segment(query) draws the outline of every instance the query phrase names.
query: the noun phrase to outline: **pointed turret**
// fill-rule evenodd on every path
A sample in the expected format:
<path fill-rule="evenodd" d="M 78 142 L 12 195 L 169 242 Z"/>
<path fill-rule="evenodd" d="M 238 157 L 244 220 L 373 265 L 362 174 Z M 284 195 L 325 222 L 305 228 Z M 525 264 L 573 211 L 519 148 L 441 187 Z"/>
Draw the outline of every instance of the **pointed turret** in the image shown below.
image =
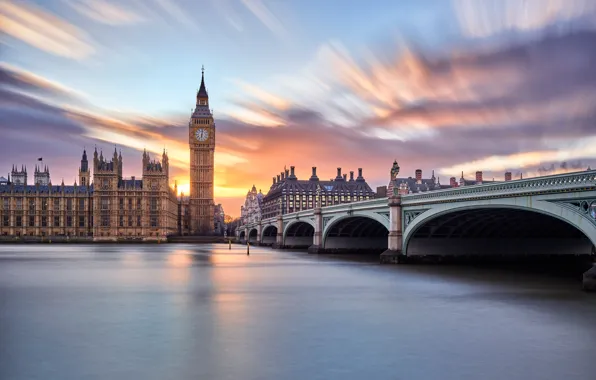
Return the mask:
<path fill-rule="evenodd" d="M 204 75 L 204 67 L 203 65 L 201 72 L 202 70 L 202 75 L 200 87 L 197 93 L 197 100 L 200 98 L 208 98 L 208 94 L 205 86 Z"/>
<path fill-rule="evenodd" d="M 88 163 L 86 151 L 85 149 L 82 156 L 80 170 L 83 172 L 87 172 L 88 170 Z M 97 153 L 96 151 L 95 156 Z"/>
<path fill-rule="evenodd" d="M 88 166 L 88 162 L 87 157 L 86 150 L 84 149 L 81 161 L 81 165 L 79 171 L 79 182 L 81 186 L 89 186 L 90 184 L 90 172 Z M 95 162 L 97 159 L 97 152 L 95 149 L 94 160 Z"/>

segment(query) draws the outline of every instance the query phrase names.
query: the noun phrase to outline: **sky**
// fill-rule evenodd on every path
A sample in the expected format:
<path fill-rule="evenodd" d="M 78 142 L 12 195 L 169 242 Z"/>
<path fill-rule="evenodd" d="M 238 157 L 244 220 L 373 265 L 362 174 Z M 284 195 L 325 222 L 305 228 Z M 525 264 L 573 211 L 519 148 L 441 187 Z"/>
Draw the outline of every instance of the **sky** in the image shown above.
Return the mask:
<path fill-rule="evenodd" d="M 215 201 L 222 204 L 227 215 L 238 216 L 247 191 L 254 185 L 266 194 L 276 173 L 295 165 L 298 178 L 308 178 L 314 165 L 320 178 L 334 177 L 338 166 L 345 172 L 361 169 L 372 189 L 387 184 L 393 159 L 401 166 L 400 176 L 411 176 L 421 168 L 426 179 L 433 169 L 441 182 L 447 184 L 451 176 L 473 178 L 478 169 L 489 179 L 502 180 L 505 170 L 523 178 L 596 168 L 596 0 L 371 0 L 367 1 L 305 0 L 0 0 L 0 175 L 6 176 L 13 164 L 33 167 L 40 156 L 50 168 L 52 182 L 75 183 L 83 149 L 113 152 L 115 146 L 123 152 L 125 177 L 140 176 L 143 149 L 157 159 L 165 148 L 170 156 L 170 182 L 188 190 L 188 124 L 204 65 L 205 79 L 216 122 Z"/>

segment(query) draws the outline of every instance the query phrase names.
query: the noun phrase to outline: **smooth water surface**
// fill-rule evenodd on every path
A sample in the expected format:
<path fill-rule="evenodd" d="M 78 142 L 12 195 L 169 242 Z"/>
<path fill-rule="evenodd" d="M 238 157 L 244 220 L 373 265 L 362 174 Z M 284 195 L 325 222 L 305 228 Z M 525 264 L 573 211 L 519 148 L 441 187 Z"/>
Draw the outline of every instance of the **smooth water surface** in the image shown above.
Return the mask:
<path fill-rule="evenodd" d="M 250 257 L 245 254 L 246 247 L 221 245 L 17 245 L 0 247 L 0 379 L 312 379 L 554 379 L 596 379 L 596 296 L 581 292 L 579 281 L 535 275 L 442 266 L 382 266 L 374 262 L 364 262 L 252 247 Z"/>

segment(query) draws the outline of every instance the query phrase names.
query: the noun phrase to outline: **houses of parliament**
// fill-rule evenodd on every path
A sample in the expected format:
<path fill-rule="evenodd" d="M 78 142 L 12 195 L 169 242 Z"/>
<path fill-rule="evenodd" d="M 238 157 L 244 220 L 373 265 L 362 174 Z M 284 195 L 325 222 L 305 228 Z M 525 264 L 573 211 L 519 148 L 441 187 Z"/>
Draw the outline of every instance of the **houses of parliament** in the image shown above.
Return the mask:
<path fill-rule="evenodd" d="M 111 157 L 104 156 L 102 151 L 94 150 L 91 163 L 88 158 L 87 151 L 83 150 L 78 171 L 78 179 L 71 185 L 52 183 L 48 166 L 35 165 L 32 182 L 25 166 L 13 166 L 7 178 L 0 177 L 0 238 L 29 237 L 42 238 L 83 238 L 96 241 L 145 240 L 164 240 L 171 235 L 211 235 L 223 227 L 223 212 L 221 205 L 215 206 L 213 199 L 215 134 L 215 124 L 210 110 L 203 72 L 200 87 L 196 97 L 196 106 L 189 121 L 190 181 L 190 194 L 186 197 L 177 198 L 177 185 L 170 186 L 168 153 L 164 150 L 159 159 L 153 159 L 146 150 L 142 155 L 142 177 L 123 178 L 123 157 L 115 148 Z"/>

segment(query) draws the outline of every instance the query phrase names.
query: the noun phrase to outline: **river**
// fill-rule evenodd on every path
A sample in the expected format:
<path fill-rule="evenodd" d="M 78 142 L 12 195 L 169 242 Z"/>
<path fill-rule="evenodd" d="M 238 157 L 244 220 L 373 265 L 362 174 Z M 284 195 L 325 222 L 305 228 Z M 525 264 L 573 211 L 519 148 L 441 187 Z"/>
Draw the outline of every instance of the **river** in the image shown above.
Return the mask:
<path fill-rule="evenodd" d="M 4 245 L 0 246 L 0 380 L 33 379 L 244 379 L 301 379 L 439 379 L 443 380 L 534 379 L 596 379 L 596 295 L 582 292 L 578 279 L 450 266 L 387 266 L 371 261 L 308 255 L 303 252 L 277 251 L 252 246 L 250 257 L 245 254 L 246 247 L 221 245 Z"/>

